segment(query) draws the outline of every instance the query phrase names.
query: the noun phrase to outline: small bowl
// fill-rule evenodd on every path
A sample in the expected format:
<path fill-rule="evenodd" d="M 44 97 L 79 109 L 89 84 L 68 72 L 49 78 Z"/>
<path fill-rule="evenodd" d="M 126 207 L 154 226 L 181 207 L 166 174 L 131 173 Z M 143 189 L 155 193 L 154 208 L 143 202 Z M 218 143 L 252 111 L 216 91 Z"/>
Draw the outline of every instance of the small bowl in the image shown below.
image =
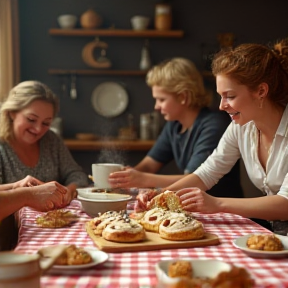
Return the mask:
<path fill-rule="evenodd" d="M 141 16 L 137 15 L 138 16 L 133 16 L 131 19 L 131 23 L 133 30 L 143 30 L 147 29 L 148 26 L 150 21 L 150 18 L 145 16 Z"/>
<path fill-rule="evenodd" d="M 179 260 L 186 260 L 190 262 L 192 267 L 193 273 L 193 278 L 215 278 L 220 272 L 229 271 L 231 270 L 232 266 L 225 262 L 219 260 L 213 259 L 208 259 L 204 260 L 200 259 L 193 259 L 177 259 L 163 260 L 157 263 L 155 267 L 158 280 L 161 287 L 170 288 L 181 287 L 177 285 L 179 285 L 180 281 L 185 281 L 185 278 L 176 277 L 174 278 L 168 276 L 168 269 L 170 264 Z"/>
<path fill-rule="evenodd" d="M 82 209 L 85 213 L 91 217 L 95 217 L 99 216 L 99 213 L 104 213 L 108 211 L 119 211 L 126 210 L 128 201 L 132 199 L 132 196 L 123 194 L 95 193 L 93 199 L 85 198 L 78 195 L 77 198 L 81 203 L 82 207 Z"/>
<path fill-rule="evenodd" d="M 61 15 L 57 18 L 59 26 L 63 29 L 71 29 L 75 27 L 77 23 L 78 17 L 74 15 L 66 14 L 65 15 Z"/>

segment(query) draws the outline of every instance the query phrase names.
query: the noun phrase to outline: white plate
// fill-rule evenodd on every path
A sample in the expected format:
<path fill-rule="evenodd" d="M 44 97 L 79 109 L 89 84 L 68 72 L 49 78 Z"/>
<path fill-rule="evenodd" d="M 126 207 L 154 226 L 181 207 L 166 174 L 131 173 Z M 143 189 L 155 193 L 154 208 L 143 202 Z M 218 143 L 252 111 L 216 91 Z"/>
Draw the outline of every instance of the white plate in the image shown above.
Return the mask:
<path fill-rule="evenodd" d="M 227 271 L 231 270 L 231 265 L 225 262 L 219 260 L 213 259 L 202 260 L 200 259 L 183 258 L 179 259 L 175 259 L 163 260 L 157 263 L 155 267 L 157 276 L 159 283 L 159 288 L 176 287 L 181 278 L 173 278 L 168 276 L 168 268 L 170 264 L 178 260 L 186 260 L 190 262 L 192 266 L 193 274 L 194 278 L 200 277 L 201 278 L 214 278 L 221 272 Z"/>
<path fill-rule="evenodd" d="M 107 201 L 112 200 L 114 201 L 126 199 L 130 200 L 132 197 L 131 195 L 125 194 L 116 193 L 110 192 L 107 193 L 103 192 L 96 192 L 94 187 L 90 187 L 86 188 L 78 188 L 76 189 L 78 193 L 78 198 L 83 199 L 83 198 L 100 201 Z"/>
<path fill-rule="evenodd" d="M 108 254 L 93 247 L 87 247 L 85 248 L 84 248 L 91 256 L 93 260 L 91 263 L 79 265 L 53 265 L 51 269 L 52 270 L 68 270 L 81 269 L 85 269 L 90 268 L 103 263 L 108 260 Z"/>
<path fill-rule="evenodd" d="M 249 234 L 248 235 L 242 236 L 233 240 L 233 245 L 238 248 L 245 252 L 248 256 L 256 258 L 280 258 L 287 257 L 288 255 L 288 237 L 276 234 L 274 235 L 277 237 L 281 240 L 284 249 L 280 251 L 263 251 L 251 249 L 247 247 L 246 243 L 248 238 L 254 234 Z M 255 233 L 255 234 L 259 234 L 260 233 Z"/>
<path fill-rule="evenodd" d="M 93 91 L 91 99 L 93 107 L 97 113 L 103 116 L 108 117 L 114 117 L 119 115 L 124 112 L 128 105 L 129 101 L 127 91 L 120 84 L 113 82 L 104 82 L 97 86 Z"/>

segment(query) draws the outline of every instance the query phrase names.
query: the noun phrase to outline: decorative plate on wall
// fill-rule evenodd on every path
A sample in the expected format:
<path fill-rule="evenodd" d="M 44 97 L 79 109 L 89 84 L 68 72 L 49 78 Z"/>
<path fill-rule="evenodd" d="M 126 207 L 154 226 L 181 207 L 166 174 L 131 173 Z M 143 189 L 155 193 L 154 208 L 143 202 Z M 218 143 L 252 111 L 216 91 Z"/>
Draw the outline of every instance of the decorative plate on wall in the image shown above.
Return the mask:
<path fill-rule="evenodd" d="M 99 114 L 105 117 L 114 117 L 119 115 L 124 112 L 128 105 L 129 100 L 127 92 L 122 85 L 115 82 L 105 82 L 100 84 L 96 87 L 92 93 L 91 101 L 94 109 Z"/>

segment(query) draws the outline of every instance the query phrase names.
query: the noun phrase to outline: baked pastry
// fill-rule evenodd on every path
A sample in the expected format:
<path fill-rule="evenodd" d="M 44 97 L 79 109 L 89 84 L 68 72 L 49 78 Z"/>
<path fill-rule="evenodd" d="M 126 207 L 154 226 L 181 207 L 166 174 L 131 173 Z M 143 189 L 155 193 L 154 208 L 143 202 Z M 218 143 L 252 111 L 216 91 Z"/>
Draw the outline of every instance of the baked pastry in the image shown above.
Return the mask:
<path fill-rule="evenodd" d="M 46 228 L 59 228 L 67 226 L 76 221 L 77 221 L 78 217 L 77 215 L 68 210 L 64 210 L 60 209 L 59 210 L 55 210 L 49 211 L 48 212 L 37 217 L 35 221 L 39 226 Z"/>
<path fill-rule="evenodd" d="M 156 207 L 146 212 L 144 216 L 140 221 L 140 224 L 144 227 L 146 231 L 150 231 L 158 233 L 159 231 L 159 227 L 163 220 L 170 216 L 170 211 L 165 210 L 161 208 Z"/>
<path fill-rule="evenodd" d="M 180 203 L 180 199 L 178 196 L 177 197 L 173 191 L 168 191 L 168 190 L 156 196 L 149 202 L 147 206 L 148 210 L 150 210 L 156 207 L 159 208 L 166 209 L 164 210 L 177 211 L 182 210 L 181 201 Z"/>
<path fill-rule="evenodd" d="M 239 288 L 243 287 L 246 288 L 250 288 L 255 287 L 255 282 L 245 268 L 239 267 L 232 265 L 231 270 L 227 271 L 220 272 L 217 276 L 210 281 L 211 285 L 210 287 L 217 288 L 230 288 L 228 287 Z"/>
<path fill-rule="evenodd" d="M 165 239 L 177 241 L 186 240 L 200 239 L 204 237 L 204 231 L 203 224 L 199 221 L 191 217 L 187 216 L 183 213 L 173 213 L 161 223 L 159 227 L 159 233 L 160 237 Z"/>
<path fill-rule="evenodd" d="M 105 239 L 109 241 L 128 243 L 131 242 L 137 242 L 142 241 L 145 237 L 145 231 L 142 225 L 140 224 L 136 221 L 127 217 L 128 218 L 123 218 L 115 221 L 106 226 L 107 227 L 103 230 L 102 237 Z"/>
<path fill-rule="evenodd" d="M 77 247 L 74 245 L 70 245 L 64 252 L 55 262 L 54 264 L 59 265 L 78 265 L 90 263 L 92 262 L 92 258 L 90 254 L 85 250 L 83 248 Z"/>
<path fill-rule="evenodd" d="M 89 225 L 95 235 L 99 235 L 101 236 L 103 231 L 105 227 L 114 221 L 119 220 L 123 218 L 123 214 L 122 212 L 112 211 L 108 211 L 104 213 L 103 213 L 89 221 Z"/>
<path fill-rule="evenodd" d="M 181 260 L 177 260 L 177 261 L 170 263 L 168 267 L 168 276 L 173 278 L 176 277 L 183 277 L 192 278 L 193 274 L 193 271 L 192 266 L 190 261 Z"/>
<path fill-rule="evenodd" d="M 275 234 L 254 234 L 247 239 L 247 243 L 246 244 L 248 248 L 256 250 L 273 251 L 279 251 L 283 250 L 283 245 L 280 239 L 275 236 Z"/>

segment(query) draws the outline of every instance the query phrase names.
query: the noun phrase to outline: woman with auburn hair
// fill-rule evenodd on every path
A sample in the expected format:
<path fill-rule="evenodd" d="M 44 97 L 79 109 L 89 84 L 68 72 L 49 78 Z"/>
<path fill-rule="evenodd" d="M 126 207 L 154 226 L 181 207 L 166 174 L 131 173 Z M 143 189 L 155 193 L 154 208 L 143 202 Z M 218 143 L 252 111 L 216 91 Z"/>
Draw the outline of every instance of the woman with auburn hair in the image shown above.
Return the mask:
<path fill-rule="evenodd" d="M 175 58 L 165 61 L 153 67 L 148 73 L 146 79 L 148 85 L 152 90 L 152 94 L 155 101 L 155 109 L 161 112 L 167 122 L 162 131 L 155 144 L 144 159 L 133 168 L 128 167 L 123 171 L 112 173 L 109 178 L 112 187 L 165 187 L 183 178 L 185 174 L 192 173 L 201 165 L 217 146 L 219 140 L 231 121 L 224 112 L 217 111 L 213 111 L 209 108 L 212 98 L 212 94 L 207 92 L 204 86 L 202 77 L 193 62 L 184 58 Z M 233 197 L 243 197 L 240 181 L 239 163 L 237 163 L 225 177 L 212 189 L 207 192 L 214 196 L 224 197 L 229 196 L 232 190 Z M 157 174 L 164 165 L 167 164 L 174 159 L 180 171 L 179 175 L 163 175 Z"/>
<path fill-rule="evenodd" d="M 212 65 L 212 71 L 216 78 L 217 90 L 221 98 L 220 109 L 226 111 L 230 116 L 232 121 L 213 153 L 196 171 L 171 185 L 166 188 L 175 191 L 180 198 L 183 208 L 188 211 L 196 211 L 204 213 L 211 213 L 224 212 L 237 214 L 246 217 L 254 217 L 270 221 L 273 231 L 287 236 L 288 228 L 288 111 L 288 39 L 283 39 L 272 48 L 259 44 L 242 44 L 234 49 L 222 51 L 215 55 Z M 246 199 L 238 199 L 214 197 L 205 192 L 218 182 L 231 168 L 240 157 L 243 159 L 248 175 L 255 186 L 262 191 L 264 197 L 258 197 Z M 139 204 L 143 207 L 148 199 L 147 195 L 139 195 Z"/>

